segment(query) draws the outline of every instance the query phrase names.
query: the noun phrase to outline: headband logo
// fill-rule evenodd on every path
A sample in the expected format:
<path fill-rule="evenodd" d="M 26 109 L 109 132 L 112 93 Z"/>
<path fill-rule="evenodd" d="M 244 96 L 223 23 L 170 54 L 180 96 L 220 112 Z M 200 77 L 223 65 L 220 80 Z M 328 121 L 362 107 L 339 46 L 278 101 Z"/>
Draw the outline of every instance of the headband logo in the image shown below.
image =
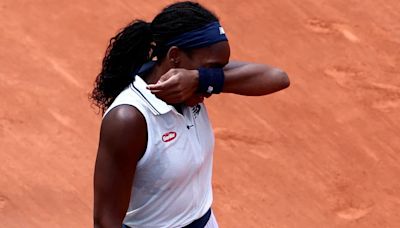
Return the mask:
<path fill-rule="evenodd" d="M 219 27 L 220 35 L 226 34 L 225 33 L 225 32 L 223 28 L 221 27 Z"/>

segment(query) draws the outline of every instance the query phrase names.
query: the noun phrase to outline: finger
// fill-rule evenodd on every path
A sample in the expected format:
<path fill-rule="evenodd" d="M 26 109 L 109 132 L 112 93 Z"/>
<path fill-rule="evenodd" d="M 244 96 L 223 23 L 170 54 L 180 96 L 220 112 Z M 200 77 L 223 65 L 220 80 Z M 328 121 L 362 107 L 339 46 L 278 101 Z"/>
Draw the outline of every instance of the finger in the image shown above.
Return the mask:
<path fill-rule="evenodd" d="M 153 94 L 157 96 L 158 97 L 164 97 L 162 98 L 172 96 L 175 94 L 171 92 L 166 90 L 159 90 L 161 91 L 157 91 L 155 92 L 151 91 L 152 93 Z"/>
<path fill-rule="evenodd" d="M 171 78 L 171 77 L 175 75 L 176 72 L 174 71 L 176 70 L 170 69 L 167 73 L 163 74 L 158 81 L 159 82 L 164 82 Z"/>
<path fill-rule="evenodd" d="M 151 93 L 157 96 L 158 97 L 165 98 L 174 96 L 178 96 L 181 94 L 177 91 L 171 90 L 151 90 Z"/>
<path fill-rule="evenodd" d="M 151 84 L 147 86 L 147 89 L 152 90 L 150 91 L 161 90 L 166 90 L 172 86 L 173 82 L 166 80 L 168 81 L 161 82 L 157 82 L 157 84 Z"/>
<path fill-rule="evenodd" d="M 167 76 L 170 77 L 164 81 L 159 80 L 156 84 L 151 84 L 147 86 L 148 89 L 153 90 L 165 90 L 170 89 L 176 86 L 177 80 L 177 78 L 176 77 L 172 77 L 173 75 L 171 77 Z"/>
<path fill-rule="evenodd" d="M 149 88 L 150 92 L 154 94 L 170 94 L 179 93 L 179 91 L 176 86 L 164 85 L 160 85 L 162 86 L 153 86 Z"/>
<path fill-rule="evenodd" d="M 151 93 L 156 94 L 161 92 L 165 90 L 157 90 L 149 89 Z"/>

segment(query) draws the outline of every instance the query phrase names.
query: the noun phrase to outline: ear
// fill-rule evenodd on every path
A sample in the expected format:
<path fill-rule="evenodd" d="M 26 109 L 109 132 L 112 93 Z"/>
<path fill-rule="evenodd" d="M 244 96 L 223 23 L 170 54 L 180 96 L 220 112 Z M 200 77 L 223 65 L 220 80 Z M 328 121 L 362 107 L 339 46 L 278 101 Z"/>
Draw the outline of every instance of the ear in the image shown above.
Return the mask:
<path fill-rule="evenodd" d="M 177 46 L 171 46 L 168 51 L 166 56 L 167 58 L 168 64 L 169 64 L 171 68 L 175 68 L 179 66 L 181 62 L 181 58 L 182 52 Z"/>

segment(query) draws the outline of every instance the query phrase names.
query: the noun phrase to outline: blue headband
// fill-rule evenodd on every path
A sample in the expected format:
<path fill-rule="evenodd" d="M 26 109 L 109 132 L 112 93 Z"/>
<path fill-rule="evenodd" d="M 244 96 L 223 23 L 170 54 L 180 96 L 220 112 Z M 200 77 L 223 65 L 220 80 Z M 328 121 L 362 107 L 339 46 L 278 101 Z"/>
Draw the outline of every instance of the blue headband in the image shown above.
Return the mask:
<path fill-rule="evenodd" d="M 219 42 L 224 41 L 228 41 L 227 36 L 226 38 L 225 32 L 220 23 L 216 21 L 208 24 L 198 29 L 184 33 L 172 39 L 160 47 L 156 47 L 153 54 L 157 54 L 158 53 L 166 50 L 172 46 L 176 46 L 182 49 L 188 49 L 206 47 Z M 133 75 L 141 74 L 151 69 L 155 65 L 155 61 L 149 61 L 141 66 Z"/>
<path fill-rule="evenodd" d="M 209 24 L 198 29 L 184 33 L 174 38 L 165 44 L 166 47 L 176 46 L 183 49 L 199 48 L 209 46 L 216 43 L 223 41 L 227 41 L 228 40 L 225 34 L 225 32 L 220 23 L 216 21 Z"/>

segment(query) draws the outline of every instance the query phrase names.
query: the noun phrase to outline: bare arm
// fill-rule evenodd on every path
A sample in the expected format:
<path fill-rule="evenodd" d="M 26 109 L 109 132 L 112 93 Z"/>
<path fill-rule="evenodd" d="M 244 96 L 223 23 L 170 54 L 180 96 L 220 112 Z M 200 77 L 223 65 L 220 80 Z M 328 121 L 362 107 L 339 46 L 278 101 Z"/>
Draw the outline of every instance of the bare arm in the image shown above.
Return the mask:
<path fill-rule="evenodd" d="M 223 92 L 251 96 L 259 96 L 273 93 L 286 88 L 290 85 L 290 82 L 287 74 L 278 68 L 263 64 L 249 63 L 234 61 L 230 61 L 224 68 L 225 80 L 223 90 Z M 194 96 L 197 90 L 198 84 L 198 70 L 188 70 L 180 68 L 181 69 L 170 69 L 167 73 L 162 76 L 157 84 L 149 85 L 148 87 L 156 96 L 169 103 L 181 103 Z"/>
<path fill-rule="evenodd" d="M 259 96 L 268 94 L 273 93 L 286 88 L 290 85 L 290 82 L 287 74 L 283 71 L 277 68 L 272 67 L 268 65 L 262 64 L 239 62 L 235 61 L 231 61 L 224 67 L 225 81 L 223 89 L 223 92 L 251 96 Z"/>
<path fill-rule="evenodd" d="M 113 109 L 103 120 L 101 128 L 99 145 L 94 174 L 94 228 L 118 228 L 122 227 L 122 223 L 129 205 L 131 190 L 137 162 L 143 155 L 146 148 L 147 140 L 147 129 L 145 120 L 141 113 L 134 107 L 126 105 L 122 105 Z"/>

